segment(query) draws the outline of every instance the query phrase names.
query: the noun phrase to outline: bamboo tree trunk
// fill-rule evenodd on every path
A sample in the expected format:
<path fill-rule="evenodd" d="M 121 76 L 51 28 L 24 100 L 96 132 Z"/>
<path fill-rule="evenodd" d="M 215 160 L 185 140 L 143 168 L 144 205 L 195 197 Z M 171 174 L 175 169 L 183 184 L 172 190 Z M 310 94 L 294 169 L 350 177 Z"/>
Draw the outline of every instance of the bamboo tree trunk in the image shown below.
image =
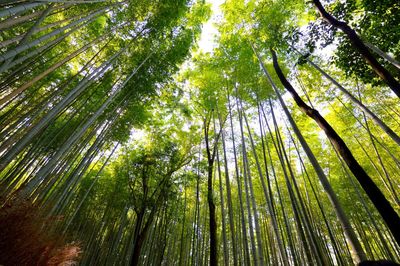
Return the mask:
<path fill-rule="evenodd" d="M 393 185 L 391 178 L 383 162 L 382 158 L 376 145 L 373 137 L 372 134 L 368 121 L 367 121 L 365 113 L 364 112 L 362 113 L 364 122 L 373 148 L 375 153 L 377 157 L 382 170 L 387 180 L 387 183 L 389 183 L 389 190 L 391 193 L 394 199 L 397 204 L 400 204 L 400 200 Z M 358 86 L 359 97 L 361 103 L 361 98 L 360 89 Z M 385 181 L 383 182 L 386 183 L 386 182 L 383 177 L 381 178 Z M 379 174 L 381 173 L 378 170 Z"/>
<path fill-rule="evenodd" d="M 247 231 L 246 226 L 243 202 L 242 194 L 242 188 L 240 178 L 238 162 L 237 155 L 234 130 L 233 123 L 232 109 L 231 105 L 230 96 L 228 92 L 228 105 L 230 125 L 231 130 L 232 142 L 233 151 L 235 167 L 235 171 L 238 190 L 238 195 L 240 210 L 239 220 L 242 228 L 242 235 L 243 237 L 241 242 L 243 243 L 244 247 L 244 259 L 245 265 L 251 265 L 250 263 L 250 259 L 247 235 Z"/>
<path fill-rule="evenodd" d="M 224 192 L 223 194 L 222 176 L 220 163 L 219 150 L 217 146 L 216 158 L 217 160 L 217 166 L 219 185 L 219 192 L 220 196 L 221 212 L 222 229 L 223 243 L 223 249 L 224 261 L 224 265 L 229 265 L 229 256 L 227 240 L 226 232 L 225 211 Z"/>
<path fill-rule="evenodd" d="M 184 194 L 183 213 L 183 217 L 181 233 L 181 241 L 180 248 L 178 265 L 181 266 L 185 265 L 185 261 L 184 256 L 185 255 L 183 251 L 185 249 L 184 242 L 185 223 L 186 221 L 187 202 L 187 194 L 186 190 L 187 190 L 186 180 L 185 179 L 184 186 Z"/>
<path fill-rule="evenodd" d="M 16 17 L 11 17 L 5 20 L 0 23 L 0 30 L 3 30 L 11 27 L 18 24 L 28 21 L 37 17 L 41 15 L 39 12 L 35 12 L 33 13 L 32 13 L 15 18 Z M 53 8 L 54 10 L 54 7 Z"/>
<path fill-rule="evenodd" d="M 8 16 L 14 16 L 34 8 L 40 6 L 44 5 L 46 3 L 29 3 L 27 4 L 17 5 L 17 6 L 1 10 L 0 13 L 0 18 L 2 18 Z"/>
<path fill-rule="evenodd" d="M 26 63 L 28 59 L 33 58 L 31 57 L 36 57 L 41 54 L 43 54 L 49 50 L 54 47 L 78 29 L 84 25 L 78 25 L 69 31 L 65 33 L 53 40 L 48 42 L 45 44 L 29 52 L 24 55 L 17 58 L 16 58 L 3 69 L 0 72 L 1 73 L 8 70 L 17 65 L 22 63 Z"/>
<path fill-rule="evenodd" d="M 249 188 L 248 181 L 248 174 L 245 159 L 243 154 L 242 161 L 243 159 L 243 176 L 244 184 L 245 200 L 247 211 L 247 215 L 250 239 L 251 247 L 251 251 L 254 265 L 256 266 L 258 265 L 257 252 L 256 241 L 254 235 L 254 219 L 252 216 L 251 205 Z"/>
<path fill-rule="evenodd" d="M 228 206 L 229 224 L 231 240 L 232 244 L 231 243 L 233 254 L 233 262 L 234 266 L 238 265 L 237 251 L 238 252 L 237 248 L 234 221 L 233 207 L 232 204 L 231 187 L 229 177 L 229 173 L 227 156 L 225 140 L 225 134 L 223 130 L 221 132 L 221 138 L 223 150 L 224 163 L 225 177 L 225 181 L 227 194 Z M 222 122 L 221 119 L 219 119 L 221 125 Z"/>
<path fill-rule="evenodd" d="M 251 245 L 251 250 L 253 257 L 253 262 L 255 266 L 257 266 L 259 261 L 256 255 L 257 253 L 256 241 L 254 237 L 254 228 L 253 226 L 255 221 L 252 215 L 251 207 L 253 202 L 250 200 L 249 183 L 249 176 L 250 174 L 247 167 L 248 163 L 247 157 L 244 137 L 242 127 L 240 133 L 241 140 L 242 156 L 243 178 L 244 184 L 245 200 L 247 211 L 247 216 L 249 228 L 250 241 Z M 239 123 L 242 124 L 242 116 L 237 98 L 236 102 L 239 119 Z M 239 96 L 236 90 L 236 98 Z"/>
<path fill-rule="evenodd" d="M 384 248 L 388 255 L 393 261 L 395 259 L 394 258 L 391 252 L 389 251 L 388 238 L 385 238 L 383 234 L 384 231 L 381 226 L 378 226 L 378 221 L 374 218 L 368 205 L 364 198 L 364 197 L 361 193 L 359 188 L 355 182 L 353 176 L 349 173 L 345 163 L 334 146 L 331 144 L 333 147 L 335 153 L 339 159 L 344 173 L 349 179 L 350 181 L 352 186 L 356 192 L 358 200 L 360 201 L 372 225 L 375 230 L 375 232 L 378 236 L 380 243 L 378 241 L 377 245 L 381 244 Z M 367 240 L 364 242 L 368 242 L 368 238 L 364 237 Z M 361 232 L 364 230 L 359 230 L 357 231 Z M 358 214 L 357 212 L 356 215 Z"/>

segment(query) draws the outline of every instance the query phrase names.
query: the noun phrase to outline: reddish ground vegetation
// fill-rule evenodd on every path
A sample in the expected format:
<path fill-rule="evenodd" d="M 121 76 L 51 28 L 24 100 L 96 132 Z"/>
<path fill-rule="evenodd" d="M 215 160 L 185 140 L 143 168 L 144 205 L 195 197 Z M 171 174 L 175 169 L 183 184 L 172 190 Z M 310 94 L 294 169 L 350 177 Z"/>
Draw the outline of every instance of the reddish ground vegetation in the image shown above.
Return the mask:
<path fill-rule="evenodd" d="M 60 221 L 59 217 L 46 218 L 41 210 L 29 201 L 21 199 L 15 196 L 7 201 L 1 201 L 0 214 L 0 265 L 9 266 L 22 266 L 26 265 L 33 266 L 60 266 L 75 265 L 81 251 L 79 245 L 75 243 L 67 244 L 64 238 L 59 236 L 51 230 Z"/>

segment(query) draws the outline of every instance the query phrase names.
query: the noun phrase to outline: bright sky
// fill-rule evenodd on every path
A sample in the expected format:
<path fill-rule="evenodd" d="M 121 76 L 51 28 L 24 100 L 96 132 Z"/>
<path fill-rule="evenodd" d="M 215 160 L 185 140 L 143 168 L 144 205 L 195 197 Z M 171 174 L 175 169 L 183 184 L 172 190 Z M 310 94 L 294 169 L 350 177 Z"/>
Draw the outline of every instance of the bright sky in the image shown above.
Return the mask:
<path fill-rule="evenodd" d="M 222 13 L 219 7 L 219 6 L 225 2 L 225 0 L 207 0 L 206 2 L 211 4 L 212 6 L 212 13 L 211 17 L 209 21 L 203 25 L 203 28 L 201 36 L 199 43 L 199 47 L 205 52 L 211 52 L 215 45 L 214 37 L 218 32 L 214 25 L 214 23 L 218 22 L 221 19 Z"/>

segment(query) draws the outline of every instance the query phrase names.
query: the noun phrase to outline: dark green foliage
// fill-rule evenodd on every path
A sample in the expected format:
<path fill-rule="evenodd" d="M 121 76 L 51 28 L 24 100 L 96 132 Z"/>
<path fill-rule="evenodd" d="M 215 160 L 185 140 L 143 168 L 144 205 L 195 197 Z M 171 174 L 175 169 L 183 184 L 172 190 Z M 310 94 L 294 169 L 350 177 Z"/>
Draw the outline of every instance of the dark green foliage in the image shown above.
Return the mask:
<path fill-rule="evenodd" d="M 347 1 L 342 5 L 338 5 L 334 13 L 336 15 L 341 14 L 345 21 L 354 22 L 351 24 L 364 40 L 371 43 L 386 53 L 391 52 L 396 60 L 400 58 L 400 27 L 398 22 L 400 19 L 400 5 L 398 1 L 392 0 L 382 1 L 364 0 L 357 3 L 354 1 Z M 382 81 L 380 81 L 354 48 L 350 44 L 348 40 L 339 33 L 338 41 L 339 45 L 335 58 L 335 62 L 340 68 L 344 70 L 347 76 L 356 76 L 366 83 L 371 83 L 374 85 L 383 85 Z M 400 78 L 400 73 L 394 66 L 382 59 L 379 59 L 379 62 L 388 68 L 395 77 Z"/>

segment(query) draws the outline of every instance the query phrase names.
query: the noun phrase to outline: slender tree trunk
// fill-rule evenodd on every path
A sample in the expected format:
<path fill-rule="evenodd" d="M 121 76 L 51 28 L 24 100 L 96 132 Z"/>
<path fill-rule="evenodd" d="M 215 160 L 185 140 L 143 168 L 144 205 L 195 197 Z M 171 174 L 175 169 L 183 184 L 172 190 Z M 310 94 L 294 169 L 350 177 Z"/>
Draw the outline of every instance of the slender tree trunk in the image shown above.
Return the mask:
<path fill-rule="evenodd" d="M 181 231 L 181 235 L 180 239 L 181 243 L 180 242 L 179 258 L 178 265 L 181 266 L 185 265 L 185 260 L 184 258 L 186 254 L 182 251 L 185 250 L 184 242 L 185 238 L 184 236 L 186 219 L 187 205 L 187 194 L 186 190 L 187 190 L 186 178 L 184 182 L 184 188 L 183 186 L 184 192 L 183 213 L 182 227 Z"/>
<path fill-rule="evenodd" d="M 228 163 L 227 156 L 225 140 L 225 134 L 223 130 L 221 132 L 221 138 L 223 150 L 224 164 L 225 176 L 225 180 L 227 195 L 228 205 L 229 223 L 230 233 L 232 244 L 231 243 L 233 254 L 233 262 L 234 266 L 238 266 L 237 252 L 238 252 L 237 248 L 234 222 L 233 211 L 232 200 L 231 191 L 231 187 L 229 177 Z M 222 122 L 221 119 L 219 119 L 221 125 Z"/>
<path fill-rule="evenodd" d="M 46 4 L 44 3 L 26 3 L 28 4 L 24 4 L 9 8 L 1 10 L 0 13 L 0 18 L 8 16 L 14 16 L 34 8 Z"/>
<path fill-rule="evenodd" d="M 240 216 L 239 214 L 240 219 L 239 219 L 242 231 L 243 238 L 242 242 L 244 246 L 244 258 L 243 262 L 247 265 L 250 265 L 250 257 L 248 244 L 246 224 L 243 203 L 243 197 L 242 199 L 243 192 L 241 183 L 240 178 L 238 162 L 237 155 L 234 130 L 233 123 L 232 110 L 230 98 L 229 93 L 228 95 L 228 104 L 230 124 L 232 140 L 233 151 L 235 167 L 235 171 L 238 190 L 238 195 L 240 210 Z"/>
<path fill-rule="evenodd" d="M 219 152 L 218 147 L 217 150 L 216 156 L 217 162 L 217 167 L 219 183 L 220 201 L 222 227 L 223 245 L 224 265 L 229 265 L 229 256 L 226 232 L 225 211 L 224 195 L 223 191 L 222 176 L 220 163 Z"/>
<path fill-rule="evenodd" d="M 304 175 L 306 176 L 319 209 L 322 215 L 323 220 L 328 232 L 329 237 L 332 243 L 335 254 L 341 265 L 345 265 L 342 259 L 345 253 L 340 251 L 336 240 L 330 224 L 326 216 L 323 206 L 321 202 L 320 197 L 317 193 L 313 183 L 311 180 L 299 150 L 298 146 L 295 141 L 291 133 L 289 132 L 290 137 L 294 145 L 298 157 L 302 167 L 302 173 L 305 185 L 308 182 L 304 179 Z M 340 219 L 339 215 L 337 215 L 340 222 L 343 230 L 353 231 L 354 237 L 356 237 L 352 227 L 347 228 L 342 225 L 344 223 Z M 354 247 L 352 247 L 353 244 L 350 239 L 346 235 L 346 239 L 349 243 L 354 253 Z M 336 206 L 331 203 L 336 213 L 338 212 L 335 210 Z M 356 240 L 360 246 L 357 238 Z M 330 197 L 328 194 L 328 200 Z M 340 204 L 338 208 L 341 208 Z M 349 226 L 351 226 L 348 220 Z M 311 205 L 311 201 L 309 204 Z M 363 251 L 362 249 L 361 247 L 361 251 Z M 306 190 L 307 192 L 307 185 Z M 347 217 L 344 218 L 347 219 Z M 323 241 L 326 242 L 328 241 Z"/>
<path fill-rule="evenodd" d="M 198 251 L 197 246 L 199 235 L 199 214 L 200 216 L 199 207 L 199 195 L 200 191 L 199 186 L 199 166 L 197 167 L 196 186 L 196 190 L 195 209 L 193 223 L 192 246 L 191 244 L 191 265 L 196 265 L 195 262 L 198 261 Z M 198 164 L 200 161 L 200 154 L 198 158 Z"/>
<path fill-rule="evenodd" d="M 5 20 L 0 23 L 0 30 L 8 29 L 9 28 L 20 23 L 22 23 L 28 21 L 37 17 L 41 15 L 39 12 L 34 12 L 17 18 L 13 17 L 11 17 Z M 54 7 L 53 8 L 54 10 Z"/>

